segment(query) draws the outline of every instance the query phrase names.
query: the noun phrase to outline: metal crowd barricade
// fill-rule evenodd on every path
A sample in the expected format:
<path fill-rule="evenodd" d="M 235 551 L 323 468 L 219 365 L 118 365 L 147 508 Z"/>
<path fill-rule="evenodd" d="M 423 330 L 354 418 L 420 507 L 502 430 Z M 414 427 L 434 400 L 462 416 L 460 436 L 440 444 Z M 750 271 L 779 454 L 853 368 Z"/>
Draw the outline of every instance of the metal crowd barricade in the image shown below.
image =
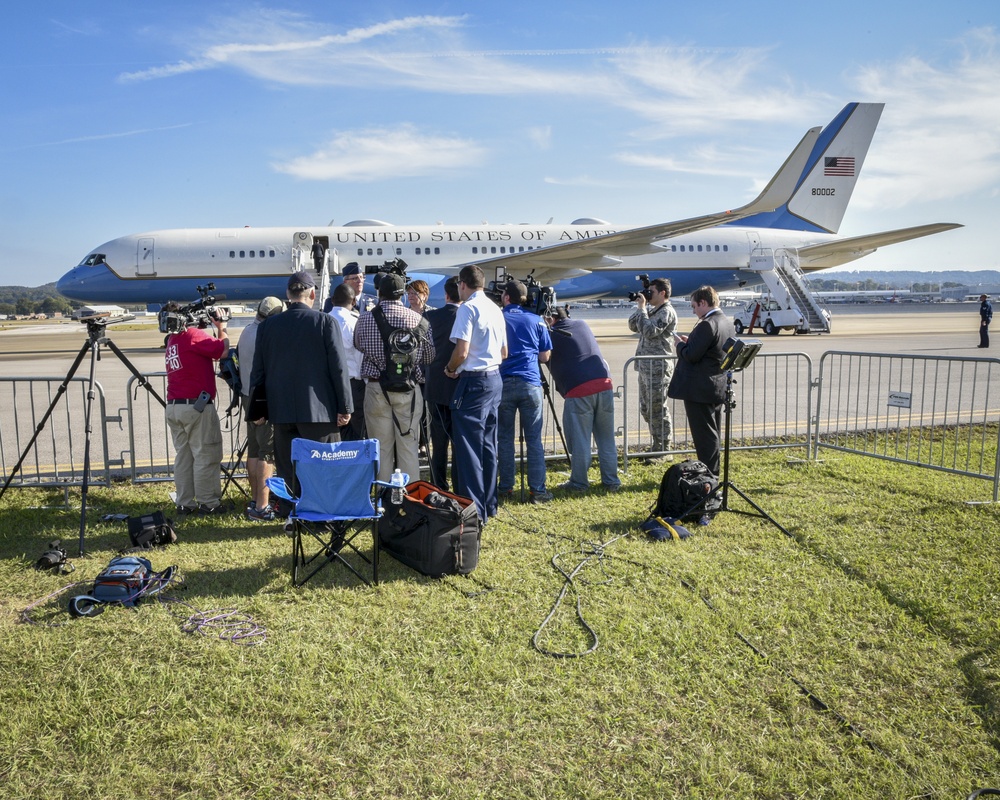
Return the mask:
<path fill-rule="evenodd" d="M 746 369 L 734 375 L 736 405 L 732 415 L 732 450 L 808 446 L 811 430 L 813 396 L 811 391 L 813 366 L 810 358 L 802 353 L 760 353 Z M 636 356 L 625 361 L 621 391 L 622 446 L 624 465 L 627 469 L 629 458 L 638 455 L 656 455 L 648 450 L 651 441 L 645 421 L 640 414 L 638 373 L 634 365 L 638 362 L 676 362 L 676 356 Z M 693 447 L 682 401 L 668 401 L 672 423 L 673 453 L 692 453 Z"/>
<path fill-rule="evenodd" d="M 821 356 L 813 456 L 822 448 L 855 453 L 993 481 L 993 502 L 997 502 L 1000 460 L 1000 360 L 994 359 L 830 351 Z"/>
<path fill-rule="evenodd" d="M 69 487 L 82 486 L 86 435 L 86 413 L 89 378 L 77 377 L 67 382 L 65 377 L 0 378 L 0 407 L 4 410 L 0 418 L 0 459 L 5 483 L 21 456 L 25 457 L 18 472 L 11 480 L 11 487 Z M 110 486 L 107 428 L 108 420 L 104 388 L 95 380 L 91 427 L 90 475 L 87 480 L 88 485 Z M 37 431 L 37 437 L 29 453 L 24 450 Z M 43 426 L 42 421 L 50 407 L 53 411 Z M 60 398 L 59 390 L 65 383 L 65 392 Z"/>
<path fill-rule="evenodd" d="M 821 357 L 818 379 L 814 381 L 812 360 L 803 353 L 760 353 L 746 369 L 735 375 L 735 406 L 732 418 L 732 449 L 806 447 L 812 459 L 823 449 L 850 452 L 992 481 L 994 503 L 1000 493 L 1000 359 L 829 351 Z M 38 435 L 11 486 L 68 488 L 82 485 L 88 379 L 82 378 L 0 378 L 0 451 L 4 482 L 36 431 Z M 106 393 L 96 380 L 91 423 L 91 485 L 109 486 L 117 465 L 136 483 L 172 480 L 174 453 L 162 406 L 131 377 L 126 387 L 127 399 L 122 416 L 108 416 Z M 639 411 L 637 361 L 674 362 L 674 356 L 638 356 L 625 361 L 615 409 L 625 468 L 630 457 L 650 455 L 648 429 Z M 222 466 L 242 477 L 241 456 L 244 437 L 238 415 L 225 417 L 229 388 L 219 382 L 219 400 L 227 453 Z M 550 384 L 551 406 L 546 401 L 544 439 L 547 458 L 565 457 L 555 421 L 561 421 L 562 399 Z M 673 454 L 693 451 L 682 402 L 668 403 L 673 423 Z M 165 397 L 165 372 L 142 375 Z M 65 383 L 66 388 L 40 432 L 38 426 Z"/>
<path fill-rule="evenodd" d="M 149 393 L 140 387 L 138 378 L 131 377 L 127 385 L 128 446 L 121 456 L 127 459 L 129 475 L 134 483 L 143 483 L 173 480 L 174 451 L 164 409 Z M 239 412 L 227 417 L 225 413 L 230 389 L 220 380 L 217 384 L 216 405 L 222 422 L 224 453 L 223 466 L 230 471 L 240 466 L 244 438 Z M 155 372 L 142 375 L 161 396 L 166 398 L 166 372 Z"/>

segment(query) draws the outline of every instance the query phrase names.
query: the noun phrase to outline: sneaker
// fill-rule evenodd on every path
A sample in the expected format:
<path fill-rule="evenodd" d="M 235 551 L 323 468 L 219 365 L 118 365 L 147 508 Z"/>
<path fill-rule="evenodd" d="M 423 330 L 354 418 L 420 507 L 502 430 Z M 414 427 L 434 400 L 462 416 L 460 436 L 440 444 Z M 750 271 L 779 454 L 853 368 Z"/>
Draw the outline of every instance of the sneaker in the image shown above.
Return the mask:
<path fill-rule="evenodd" d="M 231 509 L 230 504 L 223 502 L 213 506 L 209 506 L 206 504 L 201 504 L 198 509 L 198 513 L 203 516 L 218 515 L 228 513 Z"/>
<path fill-rule="evenodd" d="M 247 517 L 252 520 L 261 521 L 274 521 L 276 517 L 275 511 L 271 507 L 270 505 L 266 505 L 262 508 L 255 507 L 247 511 Z"/>
<path fill-rule="evenodd" d="M 514 492 L 511 488 L 511 490 L 502 490 L 498 492 L 498 503 L 502 505 L 509 502 L 513 502 L 514 498 Z"/>
<path fill-rule="evenodd" d="M 252 510 L 256 509 L 256 501 L 252 500 L 251 499 L 245 510 L 245 513 L 249 514 Z"/>
<path fill-rule="evenodd" d="M 602 488 L 606 491 L 612 493 L 621 491 L 623 485 L 619 484 L 602 484 Z"/>
<path fill-rule="evenodd" d="M 698 521 L 698 526 L 706 526 L 710 524 L 712 520 L 711 516 L 707 514 L 703 514 Z"/>
<path fill-rule="evenodd" d="M 551 492 L 544 490 L 540 492 L 530 492 L 530 503 L 535 504 L 543 504 L 552 501 L 554 497 Z"/>
<path fill-rule="evenodd" d="M 196 507 L 190 507 L 178 506 L 176 509 L 176 513 L 178 517 L 182 517 L 195 514 L 200 510 Z"/>
<path fill-rule="evenodd" d="M 587 491 L 589 487 L 587 486 L 582 486 L 575 484 L 570 481 L 568 481 L 559 485 L 556 489 L 578 493 L 582 493 Z"/>

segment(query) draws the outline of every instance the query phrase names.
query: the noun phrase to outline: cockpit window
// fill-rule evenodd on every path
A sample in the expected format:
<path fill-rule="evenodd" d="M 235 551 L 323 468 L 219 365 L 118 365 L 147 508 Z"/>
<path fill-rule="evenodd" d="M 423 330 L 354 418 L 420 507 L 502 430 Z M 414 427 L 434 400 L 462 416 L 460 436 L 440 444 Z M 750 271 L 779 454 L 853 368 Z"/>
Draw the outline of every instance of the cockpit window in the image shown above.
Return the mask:
<path fill-rule="evenodd" d="M 89 255 L 81 262 L 80 266 L 94 266 L 106 264 L 106 258 L 104 254 L 95 253 Z"/>

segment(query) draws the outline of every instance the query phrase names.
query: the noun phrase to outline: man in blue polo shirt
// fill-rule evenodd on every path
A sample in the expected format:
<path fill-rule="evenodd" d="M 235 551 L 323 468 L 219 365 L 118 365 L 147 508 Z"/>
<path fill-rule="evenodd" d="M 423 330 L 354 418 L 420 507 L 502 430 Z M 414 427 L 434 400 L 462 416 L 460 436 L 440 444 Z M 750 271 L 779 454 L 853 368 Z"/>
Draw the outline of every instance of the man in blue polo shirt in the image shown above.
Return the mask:
<path fill-rule="evenodd" d="M 499 368 L 503 384 L 498 420 L 499 492 L 500 499 L 512 499 L 515 479 L 515 417 L 519 415 L 527 453 L 527 479 L 531 503 L 546 503 L 553 497 L 545 486 L 546 474 L 543 446 L 541 442 L 543 394 L 539 364 L 549 361 L 552 344 L 546 324 L 542 318 L 524 309 L 523 304 L 528 297 L 524 283 L 512 280 L 507 282 L 502 299 L 509 355 Z"/>

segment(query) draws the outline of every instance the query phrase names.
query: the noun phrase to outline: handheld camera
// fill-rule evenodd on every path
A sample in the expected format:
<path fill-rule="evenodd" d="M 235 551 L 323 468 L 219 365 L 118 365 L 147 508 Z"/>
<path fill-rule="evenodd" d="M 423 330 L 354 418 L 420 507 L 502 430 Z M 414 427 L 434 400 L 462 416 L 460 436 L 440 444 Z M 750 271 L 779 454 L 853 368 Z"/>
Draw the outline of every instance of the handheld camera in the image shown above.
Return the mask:
<path fill-rule="evenodd" d="M 640 294 L 647 300 L 647 302 L 651 300 L 652 294 L 650 288 L 650 280 L 648 274 L 641 274 L 636 276 L 636 279 L 640 281 L 643 287 L 641 291 L 628 293 L 628 299 L 633 302 L 637 300 Z"/>
<path fill-rule="evenodd" d="M 207 328 L 215 321 L 227 322 L 230 318 L 230 312 L 227 307 L 217 306 L 218 302 L 227 299 L 225 294 L 212 294 L 215 290 L 215 283 L 209 283 L 205 286 L 197 286 L 196 290 L 200 296 L 198 300 L 185 305 L 180 305 L 172 301 L 165 304 L 159 313 L 159 329 L 162 334 L 173 334 L 183 332 L 187 327 L 196 326 L 200 328 Z"/>

